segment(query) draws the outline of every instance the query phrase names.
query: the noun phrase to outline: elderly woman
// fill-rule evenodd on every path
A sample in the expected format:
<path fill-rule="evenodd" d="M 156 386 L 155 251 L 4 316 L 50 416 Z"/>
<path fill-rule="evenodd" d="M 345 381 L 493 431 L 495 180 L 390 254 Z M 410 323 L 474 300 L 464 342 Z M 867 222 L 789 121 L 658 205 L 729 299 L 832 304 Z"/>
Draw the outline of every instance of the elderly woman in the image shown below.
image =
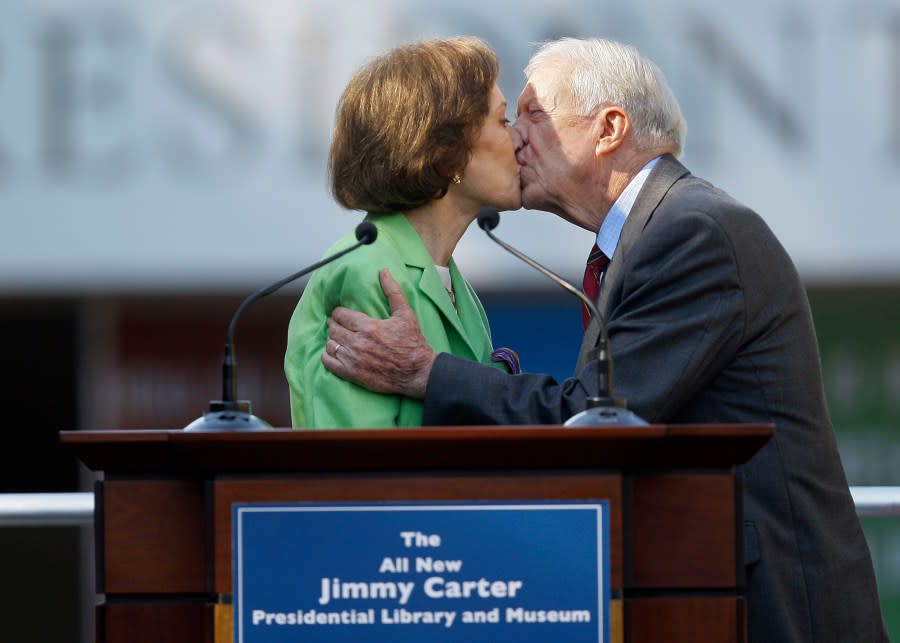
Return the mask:
<path fill-rule="evenodd" d="M 285 367 L 291 395 L 292 424 L 296 427 L 385 427 L 421 425 L 422 401 L 401 396 L 373 393 L 335 376 L 320 361 L 327 341 L 327 320 L 332 309 L 340 304 L 382 319 L 391 313 L 379 283 L 379 272 L 386 267 L 400 284 L 432 349 L 508 369 L 505 361 L 493 361 L 489 322 L 475 293 L 459 271 L 451 255 L 459 240 L 484 204 L 506 211 L 521 207 L 518 165 L 515 157 L 516 135 L 506 119 L 506 102 L 496 83 L 500 68 L 495 53 L 475 37 L 425 41 L 392 50 L 361 68 L 350 81 L 339 103 L 329 159 L 332 190 L 338 202 L 346 208 L 365 211 L 378 230 L 378 240 L 317 271 L 308 284 L 290 322 Z M 350 245 L 355 239 L 351 234 L 337 242 L 328 253 Z"/>

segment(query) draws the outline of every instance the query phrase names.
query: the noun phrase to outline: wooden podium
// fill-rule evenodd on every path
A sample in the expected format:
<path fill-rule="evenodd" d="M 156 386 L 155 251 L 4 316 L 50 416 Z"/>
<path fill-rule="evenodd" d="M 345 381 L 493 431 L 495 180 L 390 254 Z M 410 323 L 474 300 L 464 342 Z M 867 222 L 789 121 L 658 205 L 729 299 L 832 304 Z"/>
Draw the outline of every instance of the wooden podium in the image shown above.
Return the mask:
<path fill-rule="evenodd" d="M 547 500 L 606 499 L 610 504 L 611 587 L 611 638 L 612 642 L 746 642 L 746 614 L 743 591 L 741 486 L 733 468 L 749 459 L 771 437 L 772 425 L 653 425 L 649 426 L 576 429 L 553 426 L 428 428 L 377 430 L 203 432 L 167 431 L 63 431 L 61 438 L 88 467 L 105 475 L 96 485 L 97 641 L 123 643 L 223 643 L 232 641 L 231 507 L 234 502 Z"/>

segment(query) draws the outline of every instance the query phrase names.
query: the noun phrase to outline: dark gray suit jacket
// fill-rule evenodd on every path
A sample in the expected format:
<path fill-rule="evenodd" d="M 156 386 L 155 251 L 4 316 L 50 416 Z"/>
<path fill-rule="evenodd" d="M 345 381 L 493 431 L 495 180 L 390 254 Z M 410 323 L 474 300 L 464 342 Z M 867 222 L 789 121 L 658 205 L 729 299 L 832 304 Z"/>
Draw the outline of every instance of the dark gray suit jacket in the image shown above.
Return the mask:
<path fill-rule="evenodd" d="M 848 489 L 825 402 L 817 343 L 805 290 L 786 251 L 759 216 L 707 182 L 693 176 L 668 154 L 652 170 L 629 216 L 601 288 L 599 308 L 606 318 L 615 368 L 614 395 L 628 399 L 629 408 L 651 423 L 774 423 L 775 435 L 740 471 L 744 483 L 745 549 L 750 640 L 756 642 L 880 642 L 886 639 L 870 555 Z M 561 383 L 542 375 L 510 375 L 441 353 L 436 362 L 426 392 L 424 419 L 425 424 L 559 424 L 584 407 L 585 397 L 596 390 L 595 368 L 583 362 L 597 335 L 596 321 L 587 331 L 576 377 Z"/>

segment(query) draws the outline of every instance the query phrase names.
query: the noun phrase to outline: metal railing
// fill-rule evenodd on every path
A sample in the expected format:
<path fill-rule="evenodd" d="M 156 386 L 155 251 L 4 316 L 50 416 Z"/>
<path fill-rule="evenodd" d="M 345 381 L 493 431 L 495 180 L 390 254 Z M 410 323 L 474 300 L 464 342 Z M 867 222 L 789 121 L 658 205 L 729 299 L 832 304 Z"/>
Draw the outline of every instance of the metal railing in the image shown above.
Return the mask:
<path fill-rule="evenodd" d="M 72 493 L 0 494 L 0 527 L 88 526 L 93 524 L 94 508 L 94 497 L 92 493 Z M 867 518 L 874 517 L 900 517 L 900 486 L 851 486 L 850 490 L 859 516 Z"/>
<path fill-rule="evenodd" d="M 850 489 L 856 508 L 859 517 L 900 517 L 900 487 L 892 486 L 851 486 Z"/>
<path fill-rule="evenodd" d="M 0 527 L 88 526 L 93 524 L 94 510 L 94 494 L 86 491 L 81 493 L 31 493 L 0 494 Z"/>

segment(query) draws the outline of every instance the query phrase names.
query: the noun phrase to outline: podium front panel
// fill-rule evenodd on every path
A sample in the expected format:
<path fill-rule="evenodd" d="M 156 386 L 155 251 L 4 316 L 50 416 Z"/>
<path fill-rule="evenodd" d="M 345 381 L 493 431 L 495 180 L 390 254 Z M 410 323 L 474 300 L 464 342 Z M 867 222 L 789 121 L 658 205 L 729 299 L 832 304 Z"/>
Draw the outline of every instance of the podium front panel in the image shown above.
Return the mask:
<path fill-rule="evenodd" d="M 96 487 L 95 535 L 97 539 L 98 641 L 112 643 L 231 642 L 231 511 L 233 503 L 288 503 L 607 500 L 610 508 L 610 633 L 613 643 L 683 643 L 705 640 L 741 643 L 747 640 L 743 587 L 741 490 L 735 467 L 747 461 L 772 435 L 771 425 L 655 425 L 647 427 L 568 429 L 561 427 L 449 427 L 397 430 L 290 431 L 282 430 L 194 434 L 182 431 L 64 431 L 62 438 L 91 469 L 105 473 Z"/>

